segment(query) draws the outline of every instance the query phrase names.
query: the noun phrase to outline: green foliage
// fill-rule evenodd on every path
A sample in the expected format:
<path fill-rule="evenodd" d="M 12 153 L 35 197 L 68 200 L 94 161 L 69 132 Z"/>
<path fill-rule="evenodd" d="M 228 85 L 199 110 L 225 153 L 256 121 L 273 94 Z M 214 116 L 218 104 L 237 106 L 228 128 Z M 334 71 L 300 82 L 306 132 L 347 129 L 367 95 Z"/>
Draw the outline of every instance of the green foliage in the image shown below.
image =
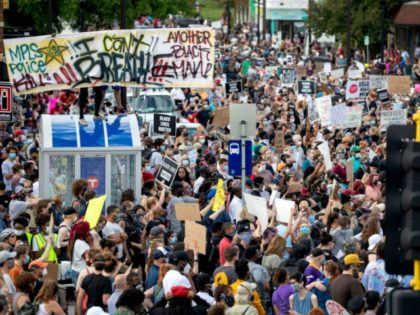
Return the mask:
<path fill-rule="evenodd" d="M 347 29 L 347 20 L 348 14 L 346 4 L 348 0 L 320 0 L 318 1 L 310 0 L 309 25 L 317 37 L 323 33 L 337 36 L 339 40 L 344 41 Z M 352 43 L 355 44 L 359 43 L 359 45 L 363 43 L 363 36 L 368 35 L 373 46 L 377 45 L 380 41 L 381 25 L 381 0 L 352 0 L 351 13 L 352 20 L 351 33 Z M 385 0 L 386 15 L 385 24 L 387 30 L 391 24 L 390 13 L 405 1 L 399 0 Z"/>
<path fill-rule="evenodd" d="M 194 15 L 194 0 L 126 0 L 127 7 L 126 12 L 127 28 L 131 28 L 135 19 L 140 16 L 151 16 L 163 19 L 170 14 L 177 14 L 182 11 L 184 15 L 189 16 Z M 20 18 L 16 20 L 9 16 L 9 21 L 6 21 L 8 25 L 15 26 L 27 25 L 29 21 L 37 34 L 46 34 L 48 29 L 48 0 L 15 0 L 17 8 L 16 16 Z M 85 0 L 83 13 L 86 24 L 94 25 L 99 28 L 112 26 L 115 21 L 119 23 L 121 16 L 121 0 Z M 62 28 L 64 23 L 68 23 L 77 30 L 80 19 L 79 0 L 51 0 L 53 3 L 53 20 L 54 28 L 59 32 Z"/>

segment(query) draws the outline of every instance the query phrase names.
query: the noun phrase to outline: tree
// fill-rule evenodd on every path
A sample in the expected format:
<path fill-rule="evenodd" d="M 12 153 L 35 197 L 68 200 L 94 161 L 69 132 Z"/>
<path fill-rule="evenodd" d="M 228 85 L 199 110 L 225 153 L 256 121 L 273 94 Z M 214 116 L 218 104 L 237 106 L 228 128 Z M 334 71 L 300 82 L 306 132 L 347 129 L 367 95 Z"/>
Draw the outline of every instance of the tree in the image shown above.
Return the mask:
<path fill-rule="evenodd" d="M 318 0 L 320 1 L 310 0 L 309 17 L 309 24 L 315 35 L 319 37 L 324 33 L 328 35 L 336 35 L 341 42 L 345 39 L 347 14 L 346 1 L 342 0 Z M 353 47 L 363 42 L 363 36 L 368 35 L 370 39 L 371 46 L 375 47 L 379 46 L 381 30 L 381 1 L 377 0 L 353 0 L 351 13 L 352 19 L 351 35 Z M 401 0 L 385 0 L 386 13 L 385 26 L 388 31 L 391 24 L 391 17 L 393 12 L 405 1 Z"/>
<path fill-rule="evenodd" d="M 121 6 L 121 0 L 51 0 L 53 4 L 53 23 L 54 27 L 58 32 L 62 29 L 64 24 L 67 23 L 74 28 L 78 30 L 81 12 L 83 14 L 85 23 L 89 25 L 93 25 L 97 28 L 110 28 L 114 22 L 120 22 Z M 194 14 L 194 0 L 127 0 L 127 24 L 129 28 L 137 17 L 142 16 L 151 16 L 159 18 L 165 18 L 170 14 L 176 14 L 181 11 L 188 16 Z M 32 26 L 36 34 L 46 34 L 48 29 L 48 0 L 14 0 L 15 3 L 10 12 L 6 12 L 6 23 L 10 26 Z M 81 2 L 84 9 L 80 12 L 79 6 Z"/>

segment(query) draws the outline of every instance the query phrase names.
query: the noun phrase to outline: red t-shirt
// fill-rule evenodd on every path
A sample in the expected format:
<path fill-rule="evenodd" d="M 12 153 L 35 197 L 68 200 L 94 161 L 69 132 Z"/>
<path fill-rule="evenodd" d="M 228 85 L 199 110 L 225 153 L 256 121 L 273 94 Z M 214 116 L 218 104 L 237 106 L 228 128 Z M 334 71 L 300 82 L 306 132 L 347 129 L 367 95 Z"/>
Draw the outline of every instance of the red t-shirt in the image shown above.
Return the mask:
<path fill-rule="evenodd" d="M 219 254 L 220 266 L 221 266 L 225 263 L 224 254 L 224 250 L 232 245 L 231 241 L 225 237 L 220 241 L 219 248 Z"/>

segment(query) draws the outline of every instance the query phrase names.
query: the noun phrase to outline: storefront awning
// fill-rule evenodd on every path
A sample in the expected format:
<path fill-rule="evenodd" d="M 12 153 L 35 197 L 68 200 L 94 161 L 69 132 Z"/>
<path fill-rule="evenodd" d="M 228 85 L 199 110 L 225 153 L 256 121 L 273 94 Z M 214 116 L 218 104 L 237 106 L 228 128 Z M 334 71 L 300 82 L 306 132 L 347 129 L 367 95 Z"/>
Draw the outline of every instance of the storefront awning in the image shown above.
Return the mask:
<path fill-rule="evenodd" d="M 304 21 L 308 20 L 308 14 L 306 10 L 298 9 L 270 9 L 268 10 L 267 11 L 267 19 L 270 20 L 278 20 L 297 21 Z"/>
<path fill-rule="evenodd" d="M 397 25 L 408 25 L 419 26 L 420 24 L 420 2 L 418 1 L 412 1 L 414 2 L 409 2 L 402 5 L 394 19 L 394 24 Z"/>

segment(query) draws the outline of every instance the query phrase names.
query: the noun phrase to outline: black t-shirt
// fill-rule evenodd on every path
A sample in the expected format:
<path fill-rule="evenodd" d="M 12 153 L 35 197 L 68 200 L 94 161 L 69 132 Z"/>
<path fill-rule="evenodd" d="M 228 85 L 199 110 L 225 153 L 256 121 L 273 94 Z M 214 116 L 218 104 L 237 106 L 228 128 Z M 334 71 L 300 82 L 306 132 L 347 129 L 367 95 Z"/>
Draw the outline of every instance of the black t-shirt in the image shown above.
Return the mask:
<path fill-rule="evenodd" d="M 10 201 L 11 201 L 11 198 L 9 196 L 5 195 L 0 195 L 0 205 L 7 209 L 8 209 Z"/>
<path fill-rule="evenodd" d="M 95 306 L 101 307 L 105 311 L 107 306 L 103 302 L 103 294 L 112 294 L 112 283 L 109 277 L 104 276 L 99 274 L 90 274 L 86 276 L 82 283 L 81 288 L 85 290 L 86 294 L 88 295 L 88 299 L 87 304 L 88 308 Z"/>
<path fill-rule="evenodd" d="M 209 110 L 207 110 L 203 109 L 198 112 L 196 117 L 202 126 L 207 126 L 208 122 L 210 119 L 210 114 Z"/>

